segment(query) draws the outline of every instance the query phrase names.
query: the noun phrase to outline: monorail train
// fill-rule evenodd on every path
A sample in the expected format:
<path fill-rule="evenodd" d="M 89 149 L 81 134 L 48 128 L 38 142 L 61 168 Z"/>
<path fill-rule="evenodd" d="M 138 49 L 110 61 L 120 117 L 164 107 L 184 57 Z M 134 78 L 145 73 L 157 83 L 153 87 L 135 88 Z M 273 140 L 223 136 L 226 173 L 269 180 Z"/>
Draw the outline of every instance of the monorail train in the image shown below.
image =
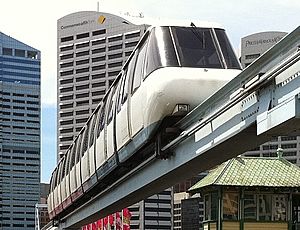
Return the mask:
<path fill-rule="evenodd" d="M 80 205 L 82 200 L 88 199 L 114 181 L 116 177 L 145 159 L 144 157 L 139 157 L 143 148 L 153 142 L 165 121 L 171 121 L 177 117 L 176 108 L 183 110 L 191 109 L 202 102 L 239 73 L 241 68 L 227 37 L 224 30 L 220 27 L 205 26 L 199 27 L 191 26 L 153 26 L 147 30 L 124 65 L 121 71 L 104 97 L 56 167 L 52 174 L 48 199 L 48 208 L 50 219 L 56 220 Z"/>

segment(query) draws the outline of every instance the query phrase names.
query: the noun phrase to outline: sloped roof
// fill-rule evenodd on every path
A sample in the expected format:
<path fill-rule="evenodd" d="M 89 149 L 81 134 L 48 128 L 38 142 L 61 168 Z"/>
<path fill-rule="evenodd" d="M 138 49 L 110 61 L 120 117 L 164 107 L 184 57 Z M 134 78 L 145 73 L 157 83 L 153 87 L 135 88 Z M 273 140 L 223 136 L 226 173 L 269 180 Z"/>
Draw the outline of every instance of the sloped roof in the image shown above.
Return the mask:
<path fill-rule="evenodd" d="M 209 172 L 208 175 L 201 180 L 189 189 L 190 192 L 194 192 L 194 191 L 199 189 L 210 185 L 231 186 L 241 186 L 276 187 L 300 187 L 300 168 L 293 164 L 282 158 L 273 158 L 267 157 L 263 158 L 251 157 L 238 157 L 227 161 L 217 167 Z"/>

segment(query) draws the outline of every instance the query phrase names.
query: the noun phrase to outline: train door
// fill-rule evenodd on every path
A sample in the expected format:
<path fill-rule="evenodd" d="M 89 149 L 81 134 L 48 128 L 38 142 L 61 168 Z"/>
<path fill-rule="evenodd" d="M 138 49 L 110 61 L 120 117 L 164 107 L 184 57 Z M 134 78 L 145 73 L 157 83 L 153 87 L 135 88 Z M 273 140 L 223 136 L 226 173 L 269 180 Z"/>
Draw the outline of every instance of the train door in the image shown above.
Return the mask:
<path fill-rule="evenodd" d="M 117 150 L 118 150 L 128 143 L 131 137 L 129 132 L 129 128 L 128 111 L 129 100 L 127 100 L 128 96 L 129 88 L 128 90 L 129 82 L 129 74 L 127 74 L 127 67 L 122 74 L 120 90 L 119 96 L 116 108 L 117 111 L 116 116 L 116 140 Z"/>
<path fill-rule="evenodd" d="M 137 50 L 137 55 L 137 59 L 135 65 L 132 81 L 130 108 L 131 133 L 133 137 L 135 135 L 143 128 L 143 116 L 144 108 L 143 110 L 144 101 L 146 98 L 146 89 L 140 89 L 141 82 L 143 78 L 144 70 L 144 61 L 147 47 L 147 43 L 145 40 Z"/>

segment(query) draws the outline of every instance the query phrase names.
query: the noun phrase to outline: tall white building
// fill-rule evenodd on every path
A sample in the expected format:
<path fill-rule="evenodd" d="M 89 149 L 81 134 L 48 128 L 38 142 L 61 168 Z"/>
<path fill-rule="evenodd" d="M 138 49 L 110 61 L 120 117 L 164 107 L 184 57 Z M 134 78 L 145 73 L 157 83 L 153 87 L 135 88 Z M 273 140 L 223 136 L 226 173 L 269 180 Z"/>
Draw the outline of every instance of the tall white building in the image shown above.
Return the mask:
<path fill-rule="evenodd" d="M 107 13 L 87 11 L 83 11 L 67 15 L 58 20 L 57 27 L 57 99 L 58 107 L 57 122 L 58 126 L 57 141 L 58 159 L 64 153 L 85 123 L 87 119 L 96 107 L 115 78 L 120 71 L 122 66 L 146 30 L 147 24 L 136 25 L 121 17 Z"/>

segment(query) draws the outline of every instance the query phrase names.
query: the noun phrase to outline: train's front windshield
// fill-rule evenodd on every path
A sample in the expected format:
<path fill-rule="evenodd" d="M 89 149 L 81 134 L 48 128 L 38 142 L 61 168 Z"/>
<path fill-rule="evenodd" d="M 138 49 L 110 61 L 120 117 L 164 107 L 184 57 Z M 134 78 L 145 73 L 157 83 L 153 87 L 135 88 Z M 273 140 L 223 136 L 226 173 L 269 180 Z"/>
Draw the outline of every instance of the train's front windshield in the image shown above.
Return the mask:
<path fill-rule="evenodd" d="M 174 39 L 175 47 L 178 55 L 180 66 L 187 67 L 214 68 L 229 68 L 240 69 L 240 66 L 234 53 L 229 43 L 226 35 L 224 31 L 225 30 L 208 28 L 184 27 L 171 27 L 171 31 Z"/>

